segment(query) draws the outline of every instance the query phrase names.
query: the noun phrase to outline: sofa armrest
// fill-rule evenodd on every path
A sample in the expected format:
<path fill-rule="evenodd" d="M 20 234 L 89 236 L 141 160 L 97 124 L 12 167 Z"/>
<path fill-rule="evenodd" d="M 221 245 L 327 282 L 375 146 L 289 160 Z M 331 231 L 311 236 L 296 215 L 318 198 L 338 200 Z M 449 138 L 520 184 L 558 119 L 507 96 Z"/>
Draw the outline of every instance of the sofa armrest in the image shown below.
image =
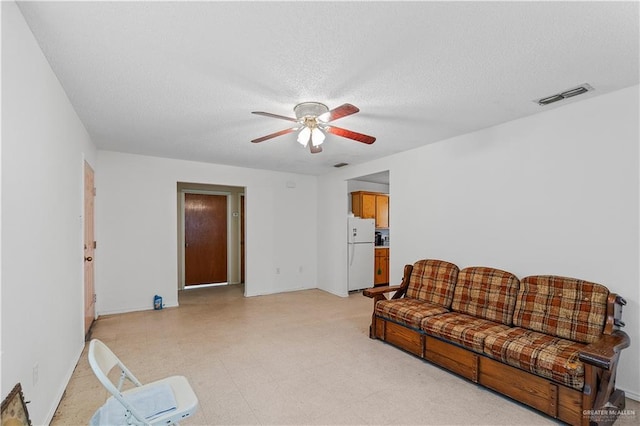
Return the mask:
<path fill-rule="evenodd" d="M 616 330 L 611 335 L 603 334 L 599 340 L 588 345 L 579 352 L 579 359 L 582 361 L 608 371 L 614 366 L 621 350 L 630 346 L 630 338 L 626 333 L 620 330 Z"/>
<path fill-rule="evenodd" d="M 615 330 L 617 330 L 626 325 L 621 319 L 623 306 L 627 304 L 626 300 L 622 297 L 614 293 L 610 293 L 608 297 L 607 304 L 607 317 L 604 330 L 604 334 L 611 334 Z"/>
<path fill-rule="evenodd" d="M 382 298 L 386 298 L 385 293 L 396 291 L 392 298 L 396 299 L 400 298 L 404 296 L 408 286 L 411 273 L 413 269 L 413 265 L 405 265 L 404 270 L 403 278 L 401 284 L 396 286 L 384 286 L 367 289 L 363 291 L 363 295 L 367 297 L 374 298 L 375 303 Z"/>
<path fill-rule="evenodd" d="M 363 290 L 363 295 L 370 298 L 374 298 L 379 297 L 390 292 L 397 291 L 401 288 L 400 284 L 395 286 L 381 286 L 367 289 Z"/>

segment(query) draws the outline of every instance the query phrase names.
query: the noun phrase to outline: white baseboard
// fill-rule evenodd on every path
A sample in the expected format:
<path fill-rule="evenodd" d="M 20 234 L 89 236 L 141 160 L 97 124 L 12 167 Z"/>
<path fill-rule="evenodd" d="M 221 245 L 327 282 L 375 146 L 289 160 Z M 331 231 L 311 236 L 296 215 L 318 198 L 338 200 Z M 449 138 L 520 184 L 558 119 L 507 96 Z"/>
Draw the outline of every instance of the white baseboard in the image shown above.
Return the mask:
<path fill-rule="evenodd" d="M 622 389 L 625 393 L 625 395 L 626 397 L 635 401 L 640 402 L 640 394 Z"/>
<path fill-rule="evenodd" d="M 102 311 L 98 313 L 98 316 L 102 316 L 109 315 L 143 311 L 154 310 L 153 308 L 146 305 L 143 307 L 136 307 L 117 310 Z M 168 308 L 177 307 L 180 305 L 177 303 L 173 304 L 165 304 L 163 309 Z"/>
<path fill-rule="evenodd" d="M 346 293 L 342 292 L 338 292 L 321 288 L 318 288 L 319 290 L 324 291 L 328 293 L 336 296 L 345 298 L 349 296 L 348 292 Z"/>
<path fill-rule="evenodd" d="M 269 295 L 283 293 L 308 290 L 315 289 L 317 289 L 314 287 L 298 287 L 294 288 L 288 288 L 271 291 L 245 294 L 246 297 L 250 297 L 259 296 Z M 245 290 L 246 292 L 246 288 L 245 286 Z"/>

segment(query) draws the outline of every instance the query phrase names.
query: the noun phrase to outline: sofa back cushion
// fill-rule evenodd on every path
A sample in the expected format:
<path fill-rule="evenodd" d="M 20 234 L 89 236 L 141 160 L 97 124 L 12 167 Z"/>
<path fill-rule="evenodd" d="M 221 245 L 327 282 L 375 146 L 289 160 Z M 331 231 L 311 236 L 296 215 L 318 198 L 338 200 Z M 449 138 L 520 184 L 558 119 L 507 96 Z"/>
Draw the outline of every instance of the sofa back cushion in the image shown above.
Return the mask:
<path fill-rule="evenodd" d="M 459 269 L 455 264 L 441 260 L 427 259 L 416 261 L 413 267 L 405 297 L 412 298 L 442 306 L 448 309 L 451 305 L 452 298 L 458 275 Z"/>
<path fill-rule="evenodd" d="M 558 337 L 584 343 L 591 343 L 598 339 L 603 331 L 606 317 L 607 307 L 608 289 L 602 285 L 572 278 L 546 275 L 547 276 L 530 276 L 523 279 L 518 294 L 514 316 L 514 325 Z"/>
<path fill-rule="evenodd" d="M 463 269 L 459 272 L 457 286 L 456 284 L 451 310 L 467 314 L 475 317 L 497 322 L 507 325 L 511 325 L 519 286 L 519 280 L 515 275 L 509 272 L 489 267 L 469 267 Z"/>

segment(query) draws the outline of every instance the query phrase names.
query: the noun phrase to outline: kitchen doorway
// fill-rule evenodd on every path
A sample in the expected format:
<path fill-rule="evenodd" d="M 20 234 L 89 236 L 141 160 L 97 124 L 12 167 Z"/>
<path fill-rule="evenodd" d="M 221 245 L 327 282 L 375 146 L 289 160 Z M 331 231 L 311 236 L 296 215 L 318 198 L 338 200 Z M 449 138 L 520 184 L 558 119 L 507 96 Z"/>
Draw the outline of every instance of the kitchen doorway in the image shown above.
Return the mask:
<path fill-rule="evenodd" d="M 348 257 L 349 269 L 347 279 L 347 291 L 358 290 L 363 284 L 370 286 L 366 280 L 370 279 L 372 285 L 387 285 L 391 282 L 390 275 L 390 204 L 392 198 L 390 188 L 390 174 L 388 170 L 351 179 L 347 181 L 348 210 L 347 215 L 354 218 L 349 220 L 349 229 L 355 233 L 357 229 L 365 228 L 364 235 L 359 244 L 347 237 L 350 250 L 356 247 L 364 248 L 367 258 L 358 265 L 352 258 Z M 371 222 L 372 231 L 365 226 L 367 222 Z M 350 282 L 352 277 L 356 277 L 354 283 Z"/>
<path fill-rule="evenodd" d="M 180 290 L 222 285 L 240 284 L 244 275 L 241 248 L 243 241 L 240 231 L 244 228 L 241 201 L 244 197 L 244 187 L 178 182 L 177 186 L 178 206 L 178 234 L 177 238 L 178 266 L 178 286 Z"/>
<path fill-rule="evenodd" d="M 390 172 L 388 170 L 357 177 L 347 180 L 347 185 L 348 207 L 349 211 L 347 213 L 353 212 L 351 193 L 358 191 L 386 194 L 389 195 L 389 202 L 391 199 Z M 388 227 L 388 224 L 383 227 Z"/>

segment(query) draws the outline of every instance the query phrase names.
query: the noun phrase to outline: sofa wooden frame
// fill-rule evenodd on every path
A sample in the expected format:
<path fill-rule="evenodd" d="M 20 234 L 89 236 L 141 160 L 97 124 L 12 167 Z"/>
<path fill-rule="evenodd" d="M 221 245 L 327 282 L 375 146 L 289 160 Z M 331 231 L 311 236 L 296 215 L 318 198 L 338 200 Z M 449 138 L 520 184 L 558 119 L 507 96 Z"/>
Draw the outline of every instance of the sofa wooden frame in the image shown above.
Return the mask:
<path fill-rule="evenodd" d="M 554 418 L 573 425 L 612 425 L 625 405 L 625 393 L 615 388 L 616 372 L 621 350 L 631 345 L 627 334 L 619 329 L 625 325 L 621 320 L 622 307 L 627 303 L 622 297 L 610 292 L 607 302 L 607 318 L 601 339 L 586 346 L 579 354 L 579 359 L 584 363 L 585 371 L 583 391 L 578 390 L 508 365 L 486 356 L 418 330 L 376 315 L 375 304 L 379 301 L 387 298 L 387 294 L 395 292 L 391 298 L 398 299 L 405 296 L 413 266 L 406 264 L 401 285 L 378 287 L 364 290 L 363 295 L 374 300 L 374 311 L 370 328 L 370 338 L 384 341 L 457 374 L 475 383 L 496 391 L 517 401 L 532 407 Z"/>

